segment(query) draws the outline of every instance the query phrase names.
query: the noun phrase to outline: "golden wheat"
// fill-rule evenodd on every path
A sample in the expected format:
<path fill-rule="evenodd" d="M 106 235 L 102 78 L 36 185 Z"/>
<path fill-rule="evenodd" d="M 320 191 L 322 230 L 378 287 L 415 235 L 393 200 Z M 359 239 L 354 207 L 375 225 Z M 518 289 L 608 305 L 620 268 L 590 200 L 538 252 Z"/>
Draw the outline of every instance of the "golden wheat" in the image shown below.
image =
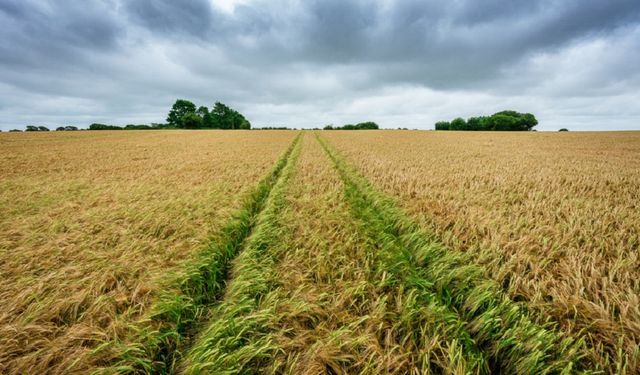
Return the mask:
<path fill-rule="evenodd" d="M 640 217 L 636 214 L 640 183 L 640 133 L 459 133 L 378 131 L 368 132 L 324 132 L 293 142 L 295 132 L 151 131 L 147 132 L 85 132 L 42 134 L 8 134 L 0 136 L 0 270 L 3 281 L 0 294 L 7 307 L 0 314 L 0 373 L 75 373 L 170 369 L 193 373 L 267 372 L 272 373 L 513 373 L 568 372 L 596 368 L 611 373 L 638 373 L 640 327 L 638 265 Z M 188 298 L 170 291 L 189 290 L 191 280 L 201 305 L 188 307 Z M 167 322 L 149 320 L 158 310 L 172 315 Z M 185 318 L 194 323 L 185 331 L 171 325 Z M 192 275 L 175 285 L 170 275 Z M 200 279 L 208 275 L 215 279 L 216 289 Z M 226 229 L 240 237 L 220 236 Z M 147 330 L 167 325 L 170 330 Z M 172 316 L 185 309 L 192 314 Z M 156 348 L 159 339 L 168 345 Z"/>
<path fill-rule="evenodd" d="M 141 132 L 73 132 L 41 134 L 0 134 L 0 299 L 4 302 L 0 315 L 0 373 L 62 373 L 71 367 L 77 372 L 85 372 L 91 365 L 90 351 L 101 343 L 119 337 L 129 323 L 149 306 L 166 274 L 184 263 L 196 249 L 205 245 L 209 236 L 220 229 L 220 224 L 238 204 L 241 195 L 255 186 L 294 138 L 294 132 L 147 131 Z"/>
<path fill-rule="evenodd" d="M 640 132 L 602 133 L 537 133 L 405 132 L 381 131 L 377 132 L 330 132 L 322 134 L 366 177 L 385 192 L 395 197 L 402 206 L 448 246 L 465 250 L 517 301 L 525 301 L 541 322 L 547 320 L 558 322 L 564 333 L 587 339 L 594 361 L 607 371 L 633 373 L 640 371 L 640 268 L 639 246 L 640 222 Z"/>

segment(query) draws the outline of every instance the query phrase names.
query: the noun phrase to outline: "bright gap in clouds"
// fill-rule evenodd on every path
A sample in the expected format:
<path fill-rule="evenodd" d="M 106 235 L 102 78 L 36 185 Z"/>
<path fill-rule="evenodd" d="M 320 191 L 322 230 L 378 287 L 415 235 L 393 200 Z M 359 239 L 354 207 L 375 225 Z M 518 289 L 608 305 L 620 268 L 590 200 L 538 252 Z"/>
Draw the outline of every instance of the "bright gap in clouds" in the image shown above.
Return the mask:
<path fill-rule="evenodd" d="M 250 0 L 209 0 L 210 4 L 215 8 L 220 10 L 228 14 L 232 14 L 235 10 L 236 6 L 243 4 L 246 4 L 250 2 Z"/>

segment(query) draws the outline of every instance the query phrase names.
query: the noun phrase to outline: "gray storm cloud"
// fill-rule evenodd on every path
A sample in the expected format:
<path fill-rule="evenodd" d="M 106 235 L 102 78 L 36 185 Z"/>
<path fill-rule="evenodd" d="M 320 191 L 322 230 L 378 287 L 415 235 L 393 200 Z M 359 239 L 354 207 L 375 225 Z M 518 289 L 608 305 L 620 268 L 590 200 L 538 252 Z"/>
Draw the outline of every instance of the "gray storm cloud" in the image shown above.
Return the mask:
<path fill-rule="evenodd" d="M 431 128 L 434 121 L 510 108 L 536 113 L 541 121 L 540 130 L 569 126 L 575 129 L 639 129 L 640 103 L 640 3 L 634 0 L 558 1 L 454 1 L 241 1 L 230 12 L 206 0 L 185 2 L 165 0 L 99 1 L 0 1 L 0 128 L 7 129 L 32 124 L 85 126 L 91 122 L 126 123 L 161 122 L 173 101 L 180 96 L 209 106 L 219 99 L 241 110 L 257 125 L 320 126 L 326 124 L 372 119 L 387 127 Z"/>

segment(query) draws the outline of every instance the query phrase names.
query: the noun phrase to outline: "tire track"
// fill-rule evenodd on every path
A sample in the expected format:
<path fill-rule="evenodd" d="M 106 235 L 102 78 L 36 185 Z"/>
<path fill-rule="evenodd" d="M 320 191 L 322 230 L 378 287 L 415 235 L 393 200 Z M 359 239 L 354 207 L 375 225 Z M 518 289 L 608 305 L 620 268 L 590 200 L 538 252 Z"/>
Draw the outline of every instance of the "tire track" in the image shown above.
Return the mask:
<path fill-rule="evenodd" d="M 273 277 L 280 253 L 286 249 L 286 243 L 282 241 L 284 228 L 281 223 L 281 214 L 287 204 L 286 196 L 290 179 L 295 169 L 300 151 L 300 147 L 296 147 L 290 157 L 262 210 L 256 218 L 255 229 L 248 238 L 242 252 L 233 263 L 233 276 L 230 280 L 224 298 L 213 309 L 212 314 L 214 318 L 196 339 L 179 370 L 186 374 L 224 374 L 253 373 L 279 349 L 271 340 L 267 322 L 271 320 L 276 313 L 277 300 L 271 299 L 268 293 L 273 290 L 277 282 Z"/>
<path fill-rule="evenodd" d="M 233 259 L 246 248 L 246 242 L 255 230 L 261 216 L 276 186 L 281 184 L 285 170 L 294 162 L 302 134 L 300 132 L 276 163 L 271 171 L 245 199 L 240 209 L 236 212 L 210 244 L 196 255 L 194 260 L 190 261 L 180 273 L 176 275 L 145 318 L 132 327 L 133 333 L 128 341 L 108 342 L 96 348 L 95 353 L 113 352 L 111 359 L 99 372 L 114 373 L 173 373 L 182 357 L 182 352 L 189 343 L 191 337 L 195 336 L 198 324 L 207 316 L 210 305 L 221 298 L 227 286 L 227 275 Z"/>
<path fill-rule="evenodd" d="M 397 208 L 392 200 L 375 190 L 366 179 L 358 175 L 330 145 L 316 134 L 316 138 L 334 164 L 344 183 L 346 199 L 350 204 L 353 215 L 359 222 L 361 227 L 381 253 L 386 262 L 391 278 L 417 293 L 419 301 L 441 312 L 450 325 L 458 327 L 451 338 L 462 345 L 463 353 L 472 353 L 476 348 L 483 354 L 479 357 L 473 355 L 469 360 L 477 361 L 477 373 L 566 373 L 581 372 L 585 365 L 584 342 L 561 336 L 552 325 L 539 325 L 531 320 L 524 306 L 512 301 L 502 293 L 494 282 L 485 278 L 481 268 L 473 264 L 464 254 L 446 249 Z"/>

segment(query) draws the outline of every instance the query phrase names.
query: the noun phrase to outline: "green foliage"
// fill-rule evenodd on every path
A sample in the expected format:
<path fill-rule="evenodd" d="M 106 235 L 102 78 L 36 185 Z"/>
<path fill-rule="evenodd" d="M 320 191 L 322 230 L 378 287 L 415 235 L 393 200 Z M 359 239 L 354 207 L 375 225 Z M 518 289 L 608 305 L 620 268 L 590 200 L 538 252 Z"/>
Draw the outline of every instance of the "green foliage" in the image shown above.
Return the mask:
<path fill-rule="evenodd" d="M 466 125 L 467 125 L 465 120 L 461 118 L 457 118 L 453 120 L 450 125 L 450 130 L 466 130 Z"/>
<path fill-rule="evenodd" d="M 198 129 L 202 128 L 217 129 L 251 129 L 251 124 L 242 114 L 220 102 L 216 102 L 211 110 L 204 106 L 197 107 L 192 102 L 182 99 L 178 99 L 174 104 L 167 117 L 168 127 L 190 129 Z"/>
<path fill-rule="evenodd" d="M 562 128 L 558 130 L 560 131 L 558 132 L 566 132 L 570 131 L 566 128 Z"/>
<path fill-rule="evenodd" d="M 199 115 L 194 112 L 190 113 L 188 113 L 184 115 L 181 119 L 181 128 L 188 129 L 198 129 L 202 127 L 203 123 L 203 119 Z"/>
<path fill-rule="evenodd" d="M 251 234 L 243 245 L 243 250 L 235 261 L 235 276 L 227 286 L 224 300 L 218 305 L 214 307 L 211 315 L 215 317 L 193 345 L 185 359 L 182 374 L 244 374 L 255 373 L 260 363 L 274 356 L 278 349 L 277 344 L 268 337 L 268 325 L 274 318 L 278 301 L 268 298 L 267 293 L 275 287 L 273 276 L 276 272 L 279 255 L 287 250 L 282 243 L 281 213 L 286 203 L 286 189 L 287 183 L 293 173 L 298 154 L 298 147 L 289 156 L 287 162 L 283 167 L 262 210 L 255 218 L 255 226 Z"/>
<path fill-rule="evenodd" d="M 191 102 L 187 100 L 182 99 L 178 99 L 173 105 L 166 119 L 167 123 L 174 127 L 179 128 L 183 128 L 183 124 L 182 121 L 183 117 L 189 113 L 196 113 L 196 106 Z"/>
<path fill-rule="evenodd" d="M 118 126 L 112 125 L 103 124 L 97 123 L 92 123 L 89 127 L 88 129 L 91 130 L 123 130 L 123 128 Z"/>
<path fill-rule="evenodd" d="M 22 130 L 18 129 L 12 129 L 8 132 L 22 132 Z"/>
<path fill-rule="evenodd" d="M 209 114 L 209 109 L 205 106 L 201 106 L 197 109 L 196 113 L 199 114 L 197 115 L 203 118 L 207 115 Z"/>
<path fill-rule="evenodd" d="M 249 122 L 242 114 L 220 102 L 216 102 L 213 108 L 204 119 L 205 120 L 203 126 L 207 128 L 222 129 L 250 129 L 251 127 Z"/>
<path fill-rule="evenodd" d="M 440 121 L 435 123 L 435 130 L 450 130 L 450 122 L 444 121 Z"/>
<path fill-rule="evenodd" d="M 49 131 L 48 127 L 42 126 L 27 125 L 25 131 L 30 132 L 36 132 Z"/>
<path fill-rule="evenodd" d="M 371 130 L 375 130 L 379 129 L 379 127 L 375 122 L 369 121 L 368 122 L 364 122 L 356 124 L 356 129 L 361 130 L 367 129 Z"/>
<path fill-rule="evenodd" d="M 148 130 L 153 129 L 153 127 L 149 125 L 143 124 L 139 124 L 137 125 L 133 124 L 129 124 L 124 127 L 125 130 Z"/>
<path fill-rule="evenodd" d="M 482 131 L 531 131 L 539 123 L 534 115 L 529 113 L 521 113 L 510 110 L 495 113 L 490 116 L 471 117 L 466 121 L 461 118 L 455 118 L 452 122 L 440 121 L 435 123 L 435 130 Z"/>
<path fill-rule="evenodd" d="M 379 129 L 379 127 L 375 122 L 369 121 L 368 122 L 364 122 L 356 124 L 348 124 L 344 125 L 341 127 L 336 126 L 328 125 L 324 127 L 324 130 L 375 130 Z"/>

